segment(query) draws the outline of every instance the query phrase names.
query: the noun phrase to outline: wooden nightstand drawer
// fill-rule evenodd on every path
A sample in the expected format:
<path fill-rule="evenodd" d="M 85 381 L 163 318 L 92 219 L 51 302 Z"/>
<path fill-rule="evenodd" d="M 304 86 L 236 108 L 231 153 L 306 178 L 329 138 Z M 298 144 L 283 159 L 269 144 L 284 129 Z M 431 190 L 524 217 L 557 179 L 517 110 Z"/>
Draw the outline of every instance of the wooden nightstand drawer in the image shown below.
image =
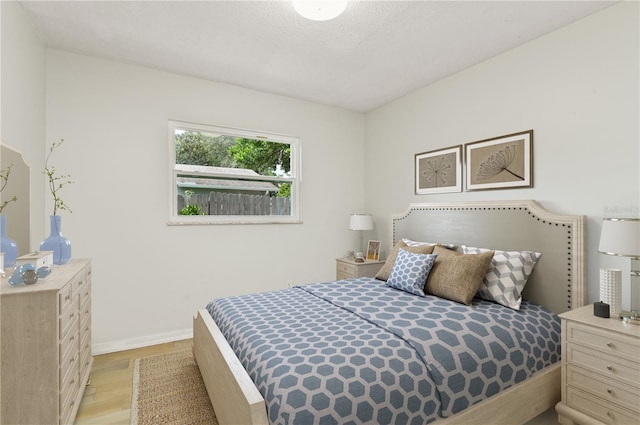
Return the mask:
<path fill-rule="evenodd" d="M 337 273 L 342 273 L 340 274 L 346 275 L 350 277 L 355 277 L 356 275 L 357 269 L 355 264 L 351 264 L 344 262 L 338 261 L 336 264 L 336 269 Z"/>
<path fill-rule="evenodd" d="M 347 258 L 336 259 L 336 276 L 337 280 L 362 277 L 374 277 L 385 263 L 381 261 L 367 261 L 359 263 L 355 262 L 353 259 Z"/>
<path fill-rule="evenodd" d="M 584 324 L 570 322 L 567 327 L 567 337 L 569 342 L 586 346 L 612 355 L 621 357 L 633 361 L 640 362 L 640 340 L 636 338 L 610 332 L 600 329 L 583 325 Z"/>
<path fill-rule="evenodd" d="M 355 276 L 356 274 L 357 269 L 355 264 L 351 264 L 340 262 L 338 262 L 336 266 L 337 271 L 344 273 L 350 274 Z"/>
<path fill-rule="evenodd" d="M 556 407 L 560 423 L 569 425 L 588 424 L 627 424 L 640 425 L 640 326 L 628 325 L 617 319 L 596 317 L 593 313 L 593 304 L 559 314 L 562 321 L 562 374 L 561 401 Z"/>
<path fill-rule="evenodd" d="M 573 344 L 569 344 L 567 348 L 567 362 L 599 374 L 614 380 L 634 386 L 637 386 L 640 381 L 640 364 L 610 355 L 598 353 L 580 346 Z"/>
<path fill-rule="evenodd" d="M 608 402 L 619 404 L 623 407 L 638 413 L 640 412 L 640 388 L 624 384 L 620 382 L 592 374 L 588 371 L 569 365 L 567 368 L 567 385 L 572 386 L 581 390 L 599 397 Z"/>
<path fill-rule="evenodd" d="M 612 404 L 602 402 L 602 400 L 589 394 L 570 387 L 567 390 L 567 405 L 572 408 L 584 413 L 606 424 L 623 425 L 634 425 L 638 423 L 638 415 L 632 412 Z"/>

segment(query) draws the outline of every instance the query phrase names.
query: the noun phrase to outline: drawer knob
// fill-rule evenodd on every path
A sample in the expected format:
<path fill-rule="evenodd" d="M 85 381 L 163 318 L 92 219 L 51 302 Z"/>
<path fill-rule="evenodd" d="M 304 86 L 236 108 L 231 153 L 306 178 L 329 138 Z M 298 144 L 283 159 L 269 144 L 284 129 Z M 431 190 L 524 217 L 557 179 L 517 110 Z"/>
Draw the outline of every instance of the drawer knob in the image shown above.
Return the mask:
<path fill-rule="evenodd" d="M 608 371 L 612 371 L 614 370 L 613 366 L 609 365 L 607 365 L 606 368 Z"/>
<path fill-rule="evenodd" d="M 609 394 L 613 394 L 613 390 L 609 388 L 607 388 L 607 393 Z"/>
<path fill-rule="evenodd" d="M 614 344 L 611 342 L 607 342 L 606 345 L 607 347 L 612 348 Z"/>
<path fill-rule="evenodd" d="M 608 411 L 607 414 L 607 416 L 613 419 L 614 418 L 614 414 L 610 411 Z"/>

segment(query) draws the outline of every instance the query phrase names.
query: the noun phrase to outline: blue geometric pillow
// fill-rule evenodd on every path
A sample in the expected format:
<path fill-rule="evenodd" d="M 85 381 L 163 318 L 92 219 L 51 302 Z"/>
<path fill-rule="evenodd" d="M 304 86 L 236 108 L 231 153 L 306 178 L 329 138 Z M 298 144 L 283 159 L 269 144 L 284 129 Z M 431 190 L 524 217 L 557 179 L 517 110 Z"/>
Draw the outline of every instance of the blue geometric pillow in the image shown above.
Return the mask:
<path fill-rule="evenodd" d="M 425 297 L 424 286 L 430 271 L 437 257 L 435 254 L 419 254 L 400 249 L 389 278 L 386 283 L 389 286 L 413 294 Z"/>

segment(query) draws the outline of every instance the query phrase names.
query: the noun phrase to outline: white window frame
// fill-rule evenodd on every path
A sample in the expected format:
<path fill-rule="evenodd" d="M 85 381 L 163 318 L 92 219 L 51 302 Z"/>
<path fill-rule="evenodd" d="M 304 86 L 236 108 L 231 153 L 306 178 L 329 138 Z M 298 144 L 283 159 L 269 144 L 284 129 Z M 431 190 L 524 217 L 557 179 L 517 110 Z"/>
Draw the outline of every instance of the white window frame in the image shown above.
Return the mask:
<path fill-rule="evenodd" d="M 266 132 L 232 128 L 170 120 L 168 128 L 169 138 L 169 162 L 172 185 L 168 225 L 202 225 L 225 224 L 269 224 L 302 223 L 300 203 L 301 169 L 301 150 L 300 141 L 298 137 Z M 260 140 L 288 143 L 291 147 L 290 156 L 290 173 L 289 177 L 267 176 L 259 176 L 254 180 L 291 183 L 291 215 L 209 215 L 199 216 L 179 215 L 177 209 L 178 190 L 177 185 L 177 178 L 179 171 L 176 166 L 175 130 L 184 130 L 198 132 L 209 133 Z M 206 173 L 206 177 L 224 177 L 226 176 Z"/>

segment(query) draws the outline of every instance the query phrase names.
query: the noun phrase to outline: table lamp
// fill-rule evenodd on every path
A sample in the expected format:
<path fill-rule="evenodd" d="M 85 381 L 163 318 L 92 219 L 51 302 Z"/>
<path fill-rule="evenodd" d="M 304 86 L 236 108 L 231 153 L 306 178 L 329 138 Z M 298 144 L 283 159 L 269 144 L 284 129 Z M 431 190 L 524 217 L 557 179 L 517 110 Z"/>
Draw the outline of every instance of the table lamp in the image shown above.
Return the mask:
<path fill-rule="evenodd" d="M 603 254 L 628 257 L 631 257 L 630 290 L 630 307 L 631 311 L 620 311 L 619 315 L 621 319 L 640 325 L 640 312 L 639 306 L 634 304 L 638 298 L 640 287 L 640 218 L 603 218 L 600 240 L 598 251 Z M 612 300 L 615 305 L 615 299 L 621 291 L 620 272 L 617 273 L 617 279 L 615 275 L 616 270 L 606 269 L 601 269 L 601 277 L 600 284 L 611 287 Z M 616 313 L 615 312 L 612 304 L 612 313 Z"/>
<path fill-rule="evenodd" d="M 360 231 L 360 252 L 363 252 L 363 231 L 373 229 L 373 220 L 371 214 L 351 214 L 349 222 L 349 229 L 352 230 Z"/>

